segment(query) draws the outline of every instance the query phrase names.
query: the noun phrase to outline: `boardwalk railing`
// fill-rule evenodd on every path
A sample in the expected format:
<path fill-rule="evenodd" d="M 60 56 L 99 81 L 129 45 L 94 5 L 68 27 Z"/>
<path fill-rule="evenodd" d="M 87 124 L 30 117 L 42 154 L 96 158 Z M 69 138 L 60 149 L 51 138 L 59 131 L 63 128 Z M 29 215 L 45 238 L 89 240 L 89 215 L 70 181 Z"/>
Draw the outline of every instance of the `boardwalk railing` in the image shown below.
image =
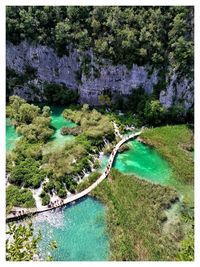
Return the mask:
<path fill-rule="evenodd" d="M 39 208 L 32 208 L 26 209 L 22 208 L 17 208 L 17 209 L 14 215 L 13 213 L 7 215 L 6 220 L 7 221 L 16 220 L 22 217 L 33 214 L 39 213 L 57 208 L 75 201 L 85 196 L 90 193 L 93 189 L 105 179 L 109 174 L 114 161 L 116 155 L 120 147 L 126 142 L 131 139 L 135 138 L 141 134 L 141 132 L 136 132 L 138 133 L 135 133 L 125 137 L 118 142 L 112 152 L 109 158 L 108 163 L 105 170 L 99 178 L 91 185 L 86 189 L 81 192 L 69 197 L 65 199 L 59 204 L 54 206 L 49 206 L 51 207 L 46 206 Z"/>

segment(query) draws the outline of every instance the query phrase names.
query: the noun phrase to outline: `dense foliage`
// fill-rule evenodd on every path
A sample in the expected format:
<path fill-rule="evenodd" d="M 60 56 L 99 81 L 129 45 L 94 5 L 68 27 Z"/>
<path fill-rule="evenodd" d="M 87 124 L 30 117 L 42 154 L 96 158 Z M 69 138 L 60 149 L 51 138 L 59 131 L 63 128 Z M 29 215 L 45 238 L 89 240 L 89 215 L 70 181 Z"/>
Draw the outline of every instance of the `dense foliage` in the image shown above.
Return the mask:
<path fill-rule="evenodd" d="M 35 201 L 30 190 L 26 189 L 21 189 L 18 187 L 13 185 L 9 185 L 6 189 L 6 207 L 7 211 L 11 210 L 13 206 L 28 208 L 34 207 L 35 205 Z"/>
<path fill-rule="evenodd" d="M 43 87 L 44 95 L 47 100 L 48 103 L 55 104 L 59 104 L 63 105 L 63 104 L 67 105 L 72 104 L 77 102 L 78 98 L 78 92 L 75 90 L 71 90 L 67 88 L 63 85 L 54 83 L 45 83 Z"/>
<path fill-rule="evenodd" d="M 129 175 L 124 175 L 113 169 L 109 175 L 108 180 L 104 180 L 101 184 L 92 191 L 92 195 L 98 198 L 104 202 L 108 208 L 107 213 L 107 219 L 108 231 L 110 238 L 111 259 L 119 261 L 148 260 L 171 260 L 175 259 L 177 251 L 177 245 L 172 234 L 163 232 L 163 222 L 167 219 L 164 213 L 164 209 L 170 205 L 170 202 L 174 202 L 177 197 L 176 192 L 170 188 L 157 185 L 141 180 Z"/>
<path fill-rule="evenodd" d="M 27 226 L 20 224 L 19 225 L 13 224 L 8 224 L 8 228 L 7 233 L 9 236 L 7 240 L 6 241 L 6 260 L 11 261 L 30 261 L 37 258 L 37 246 L 39 242 L 41 239 L 41 234 L 34 236 L 33 233 L 34 230 L 31 223 L 30 222 Z"/>
<path fill-rule="evenodd" d="M 25 206 L 34 206 L 35 202 L 32 196 L 32 192 L 26 189 L 20 189 L 16 186 L 35 189 L 40 187 L 41 183 L 46 178 L 46 172 L 41 168 L 42 154 L 42 149 L 44 144 L 51 136 L 54 132 L 50 125 L 51 121 L 50 116 L 50 111 L 49 107 L 45 106 L 41 109 L 35 105 L 26 103 L 26 101 L 17 96 L 11 96 L 9 104 L 7 108 L 7 115 L 16 128 L 16 130 L 21 136 L 12 152 L 7 155 L 7 164 L 6 169 L 9 173 L 8 180 L 12 185 L 8 187 L 6 192 L 8 205 Z M 18 195 L 14 194 L 14 190 Z"/>
<path fill-rule="evenodd" d="M 63 127 L 60 132 L 61 132 L 62 135 L 72 135 L 76 136 L 80 134 L 81 132 L 81 128 L 78 126 L 74 127 Z"/>
<path fill-rule="evenodd" d="M 48 205 L 50 201 L 50 198 L 49 194 L 44 191 L 42 191 L 40 195 L 40 197 L 42 200 L 42 205 L 46 206 L 47 205 Z"/>
<path fill-rule="evenodd" d="M 157 126 L 169 124 L 177 124 L 190 123 L 194 124 L 194 106 L 191 106 L 187 111 L 182 103 L 178 103 L 168 108 L 163 107 L 158 99 L 158 96 L 154 94 L 148 95 L 141 86 L 136 90 L 132 90 L 132 91 L 128 98 L 114 97 L 110 106 L 110 108 L 113 112 L 117 114 L 115 110 L 122 110 L 125 114 L 119 118 L 124 124 L 132 124 L 137 127 L 145 126 Z"/>
<path fill-rule="evenodd" d="M 6 260 L 9 261 L 28 261 L 39 260 L 38 251 L 38 244 L 42 238 L 40 231 L 37 235 L 34 233 L 34 229 L 31 222 L 26 225 L 18 224 L 13 224 L 9 223 L 8 228 L 6 233 L 8 236 L 6 240 Z M 57 245 L 55 241 L 52 241 L 48 246 L 47 248 L 48 254 L 46 254 L 45 259 L 48 260 L 52 260 L 52 256 L 50 256 L 50 251 L 51 251 L 57 248 Z"/>
<path fill-rule="evenodd" d="M 126 64 L 129 68 L 134 63 L 141 65 L 148 64 L 165 70 L 169 66 L 178 73 L 183 73 L 188 76 L 193 70 L 193 7 L 174 6 L 148 7 L 150 6 L 132 7 L 109 6 L 107 7 L 77 6 L 7 6 L 7 39 L 15 44 L 19 43 L 23 40 L 34 41 L 34 42 L 51 46 L 57 51 L 59 55 L 68 54 L 70 45 L 82 51 L 87 50 L 91 48 L 97 56 L 110 59 L 115 64 Z"/>
<path fill-rule="evenodd" d="M 42 170 L 40 168 L 40 162 L 32 158 L 27 158 L 26 160 L 22 161 L 14 167 L 10 173 L 9 179 L 8 179 L 10 183 L 14 184 L 18 186 L 31 188 L 35 188 L 35 189 L 40 187 L 41 181 L 43 181 L 46 175 L 46 173 Z"/>
<path fill-rule="evenodd" d="M 84 104 L 81 110 L 77 110 L 67 109 L 64 110 L 63 113 L 64 118 L 69 119 L 80 125 L 81 131 L 83 132 L 85 136 L 91 140 L 93 144 L 97 144 L 98 146 L 98 139 L 101 143 L 103 138 L 107 138 L 109 140 L 113 140 L 114 138 L 114 132 L 112 123 L 108 117 L 103 115 L 95 109 L 91 111 L 89 110 L 89 106 L 86 104 Z"/>
<path fill-rule="evenodd" d="M 39 107 L 32 104 L 28 104 L 25 100 L 17 96 L 11 96 L 10 98 L 9 105 L 7 109 L 7 115 L 13 122 L 13 123 L 16 127 L 16 131 L 24 137 L 28 142 L 32 143 L 36 143 L 40 141 L 45 142 L 50 138 L 54 131 L 50 126 L 51 119 L 50 118 L 50 111 L 48 107 L 46 106 L 41 110 Z"/>
<path fill-rule="evenodd" d="M 90 159 L 88 152 L 84 146 L 80 144 L 76 141 L 68 143 L 63 147 L 59 150 L 51 152 L 45 155 L 43 159 L 43 168 L 48 174 L 50 181 L 45 185 L 46 191 L 52 193 L 53 188 L 57 194 L 63 197 L 64 192 L 62 191 L 65 187 L 69 190 L 74 187 L 76 183 L 73 178 L 74 178 L 84 170 L 90 169 L 89 159 Z"/>
<path fill-rule="evenodd" d="M 179 252 L 177 256 L 177 259 L 183 261 L 192 261 L 194 260 L 194 256 L 195 248 L 194 250 L 195 243 L 195 239 L 194 241 L 195 236 L 194 223 L 194 205 L 188 204 L 190 203 L 183 202 L 181 213 L 182 224 L 187 224 L 187 234 L 186 234 L 184 239 L 181 241 L 180 248 Z"/>
<path fill-rule="evenodd" d="M 177 260 L 184 261 L 193 261 L 194 259 L 194 231 L 191 231 L 191 232 L 186 239 L 184 239 L 181 243 L 181 249 L 179 253 L 177 258 L 179 259 Z"/>

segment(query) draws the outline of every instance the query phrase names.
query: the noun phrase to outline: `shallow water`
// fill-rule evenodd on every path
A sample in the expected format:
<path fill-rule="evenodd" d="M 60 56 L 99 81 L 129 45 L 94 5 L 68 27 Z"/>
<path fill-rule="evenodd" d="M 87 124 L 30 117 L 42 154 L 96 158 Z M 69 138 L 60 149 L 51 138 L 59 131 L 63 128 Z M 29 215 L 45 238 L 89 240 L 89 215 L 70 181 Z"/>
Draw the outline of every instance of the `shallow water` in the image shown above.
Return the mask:
<path fill-rule="evenodd" d="M 62 147 L 66 142 L 73 140 L 74 136 L 72 135 L 65 135 L 65 136 L 60 133 L 61 128 L 65 126 L 68 127 L 74 127 L 77 125 L 69 120 L 65 120 L 62 114 L 64 107 L 52 106 L 51 107 L 52 114 L 51 117 L 51 125 L 55 128 L 55 132 L 53 136 L 51 137 L 44 150 L 45 151 Z M 15 128 L 11 123 L 9 119 L 7 117 L 6 122 L 6 151 L 8 151 L 12 150 L 15 144 L 19 137 L 16 132 Z"/>
<path fill-rule="evenodd" d="M 15 128 L 11 123 L 11 122 L 7 117 L 6 119 L 6 151 L 8 152 L 14 148 L 16 142 L 19 138 L 18 134 L 16 132 Z"/>
<path fill-rule="evenodd" d="M 126 174 L 133 174 L 139 177 L 150 181 L 155 183 L 164 184 L 169 184 L 171 181 L 172 171 L 169 165 L 155 150 L 150 148 L 150 147 L 143 144 L 136 140 L 128 142 L 130 146 L 130 150 L 120 153 L 118 153 L 114 163 L 113 167 Z M 104 169 L 108 159 L 108 157 L 104 156 L 101 165 L 101 169 Z"/>
<path fill-rule="evenodd" d="M 64 119 L 64 118 L 62 115 L 62 113 L 64 109 L 64 107 L 52 106 L 50 106 L 52 112 L 51 119 L 51 125 L 55 128 L 55 132 L 54 134 L 49 141 L 45 149 L 45 150 L 61 148 L 65 143 L 74 139 L 74 136 L 72 135 L 62 135 L 60 132 L 61 128 L 65 126 L 66 127 L 74 127 L 77 125 L 69 120 Z"/>
<path fill-rule="evenodd" d="M 142 179 L 155 183 L 168 186 L 175 188 L 180 195 L 180 197 L 185 199 L 189 203 L 193 203 L 194 199 L 194 189 L 193 185 L 187 185 L 183 184 L 176 179 L 173 175 L 172 169 L 167 161 L 154 149 L 147 145 L 143 144 L 136 140 L 128 142 L 130 149 L 121 153 L 117 154 L 113 167 L 118 170 L 125 174 L 132 174 Z M 101 162 L 100 171 L 103 171 L 106 165 L 108 160 L 108 156 L 103 156 Z"/>
<path fill-rule="evenodd" d="M 60 210 L 45 212 L 34 217 L 33 219 L 33 223 L 35 231 L 41 230 L 42 234 L 42 240 L 39 245 L 39 250 L 44 259 L 48 251 L 47 246 L 52 240 L 56 240 L 58 248 L 52 252 L 53 260 L 56 261 L 99 261 L 108 260 L 109 244 L 107 235 L 105 232 L 106 227 L 105 216 L 105 208 L 103 204 L 89 196 L 74 204 L 66 207 Z"/>
<path fill-rule="evenodd" d="M 56 240 L 58 247 L 52 254 L 54 261 L 97 261 L 108 260 L 109 246 L 108 238 L 105 232 L 106 227 L 105 216 L 105 207 L 99 202 L 89 197 L 87 197 L 73 205 L 70 205 L 60 210 L 40 214 L 34 217 L 34 225 L 35 231 L 41 230 L 42 234 L 42 240 L 39 246 L 43 259 L 48 251 L 47 246 L 51 240 Z M 176 188 L 185 195 L 188 194 L 188 198 L 192 197 L 191 189 L 179 184 L 172 176 L 172 171 L 167 161 L 164 160 L 159 153 L 147 146 L 135 140 L 129 142 L 130 146 L 130 150 L 118 154 L 115 160 L 113 167 L 126 174 L 133 174 L 142 179 L 165 185 L 171 185 Z M 64 136 L 60 134 L 60 130 L 63 126 L 72 127 L 77 125 L 65 119 L 61 115 L 64 108 L 52 106 L 52 125 L 56 130 L 51 139 L 46 146 L 45 150 L 47 151 L 61 147 L 67 142 L 73 140 L 74 137 L 70 135 Z M 6 149 L 7 151 L 13 148 L 18 136 L 13 126 L 9 125 L 9 120 L 6 125 Z M 101 163 L 101 170 L 105 169 L 109 157 L 103 156 Z"/>

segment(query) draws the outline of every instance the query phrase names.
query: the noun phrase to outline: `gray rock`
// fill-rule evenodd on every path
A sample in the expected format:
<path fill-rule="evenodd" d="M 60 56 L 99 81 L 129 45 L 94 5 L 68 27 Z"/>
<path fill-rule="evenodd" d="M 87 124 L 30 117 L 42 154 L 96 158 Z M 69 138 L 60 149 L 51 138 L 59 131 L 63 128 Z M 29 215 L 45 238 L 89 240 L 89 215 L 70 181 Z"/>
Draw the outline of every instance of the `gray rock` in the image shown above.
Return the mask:
<path fill-rule="evenodd" d="M 188 109 L 193 105 L 194 101 L 194 82 L 191 80 L 184 78 L 178 79 L 176 74 L 174 74 L 169 84 L 166 89 L 166 91 L 161 91 L 160 96 L 160 102 L 164 107 L 168 108 L 176 104 L 181 104 L 186 108 L 184 109 Z"/>
<path fill-rule="evenodd" d="M 152 93 L 154 85 L 156 85 L 158 81 L 157 70 L 150 74 L 150 66 L 138 66 L 134 64 L 129 71 L 125 65 L 114 66 L 108 61 L 102 60 L 103 65 L 98 64 L 91 50 L 86 53 L 92 57 L 92 65 L 98 70 L 100 74 L 98 78 L 95 78 L 93 74 L 93 67 L 90 67 L 90 72 L 88 76 L 82 75 L 81 80 L 81 85 L 76 79 L 76 72 L 80 70 L 82 55 L 78 51 L 70 49 L 69 56 L 58 57 L 52 48 L 44 46 L 30 44 L 26 42 L 23 42 L 16 46 L 11 43 L 7 43 L 6 52 L 6 66 L 11 69 L 13 69 L 19 74 L 23 74 L 27 64 L 33 67 L 37 70 L 37 76 L 35 80 L 30 81 L 22 88 L 16 88 L 14 93 L 23 97 L 27 100 L 32 100 L 37 99 L 40 101 L 44 100 L 43 91 L 43 83 L 46 82 L 63 83 L 67 87 L 71 89 L 78 89 L 80 96 L 80 102 L 98 106 L 98 97 L 106 90 L 112 95 L 119 94 L 127 97 L 133 89 L 137 90 L 141 85 L 148 94 Z M 184 102 L 185 108 L 189 108 L 193 102 L 193 82 L 185 79 L 178 81 L 176 75 L 174 75 L 169 81 L 166 90 L 160 93 L 160 101 L 164 107 L 168 107 L 180 101 L 180 100 Z M 32 89 L 31 85 L 38 87 L 37 91 Z"/>

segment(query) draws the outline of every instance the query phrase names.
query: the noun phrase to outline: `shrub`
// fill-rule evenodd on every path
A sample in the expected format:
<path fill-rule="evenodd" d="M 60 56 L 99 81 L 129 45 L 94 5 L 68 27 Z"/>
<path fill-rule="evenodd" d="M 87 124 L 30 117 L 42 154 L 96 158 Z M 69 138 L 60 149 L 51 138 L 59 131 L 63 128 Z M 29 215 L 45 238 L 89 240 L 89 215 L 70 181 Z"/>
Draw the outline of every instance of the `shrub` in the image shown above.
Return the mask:
<path fill-rule="evenodd" d="M 77 185 L 77 191 L 80 192 L 86 189 L 87 188 L 92 184 L 99 178 L 101 174 L 97 172 L 94 172 L 92 173 L 86 178 Z"/>
<path fill-rule="evenodd" d="M 51 120 L 49 116 L 50 114 L 49 109 L 48 107 L 44 107 L 42 111 L 39 107 L 32 104 L 28 104 L 24 100 L 17 96 L 11 96 L 10 99 L 10 105 L 8 110 L 9 110 L 8 114 L 11 119 L 13 119 L 15 126 L 17 126 L 17 133 L 23 135 L 26 140 L 31 143 L 44 142 L 46 142 L 50 137 L 53 133 L 54 131 L 50 126 Z"/>
<path fill-rule="evenodd" d="M 70 193 L 71 192 L 73 195 L 76 191 L 76 186 L 73 184 L 71 184 L 68 189 Z"/>
<path fill-rule="evenodd" d="M 61 198 L 65 198 L 67 195 L 67 193 L 65 189 L 62 188 L 57 191 L 57 195 Z"/>
<path fill-rule="evenodd" d="M 81 131 L 80 127 L 76 126 L 78 127 L 63 127 L 60 131 L 62 135 L 72 135 L 76 136 L 80 134 L 81 132 Z"/>
<path fill-rule="evenodd" d="M 50 193 L 51 195 L 53 188 L 54 190 L 54 183 L 52 179 L 52 177 L 48 182 L 43 185 L 43 189 L 46 193 Z"/>
<path fill-rule="evenodd" d="M 14 206 L 29 208 L 34 207 L 35 205 L 35 201 L 30 190 L 26 189 L 21 189 L 18 187 L 13 185 L 9 185 L 6 189 L 6 205 L 7 209 L 11 209 Z"/>
<path fill-rule="evenodd" d="M 40 163 L 31 158 L 27 158 L 26 160 L 22 161 L 17 165 L 16 165 L 13 167 L 9 177 L 9 182 L 19 186 L 23 186 L 22 185 L 26 187 L 38 188 L 40 185 L 41 181 L 45 179 L 46 174 L 43 170 L 39 169 Z"/>
<path fill-rule="evenodd" d="M 94 167 L 96 169 L 100 167 L 100 163 L 98 159 L 97 158 L 94 162 L 93 168 Z"/>
<path fill-rule="evenodd" d="M 44 206 L 48 205 L 50 201 L 50 197 L 49 194 L 48 194 L 44 191 L 42 191 L 41 195 L 40 193 L 40 197 L 42 200 L 42 205 Z"/>

